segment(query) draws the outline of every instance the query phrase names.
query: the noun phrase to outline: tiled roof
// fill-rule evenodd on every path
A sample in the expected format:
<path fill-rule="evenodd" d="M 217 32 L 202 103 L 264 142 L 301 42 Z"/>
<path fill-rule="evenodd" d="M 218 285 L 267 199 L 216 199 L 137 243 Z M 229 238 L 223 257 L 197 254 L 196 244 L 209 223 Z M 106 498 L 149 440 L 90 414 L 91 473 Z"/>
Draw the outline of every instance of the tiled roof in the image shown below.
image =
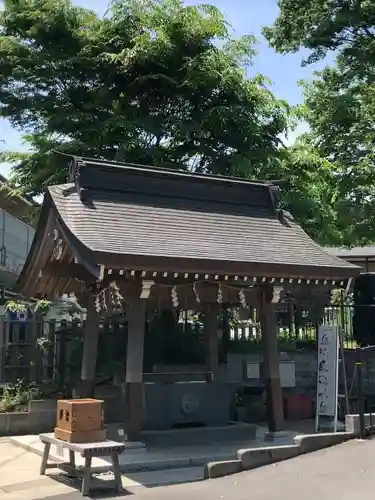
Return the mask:
<path fill-rule="evenodd" d="M 226 264 L 230 263 L 296 266 L 295 272 L 304 267 L 315 268 L 313 275 L 343 277 L 357 274 L 358 268 L 330 254 L 310 239 L 304 231 L 288 216 L 282 221 L 275 210 L 266 206 L 243 206 L 241 210 L 229 204 L 222 204 L 219 200 L 206 202 L 179 196 L 178 191 L 172 196 L 121 191 L 93 189 L 85 190 L 83 199 L 75 183 L 50 187 L 49 192 L 60 217 L 67 228 L 82 244 L 94 253 L 104 253 L 118 255 L 200 260 L 221 262 L 224 270 Z"/>

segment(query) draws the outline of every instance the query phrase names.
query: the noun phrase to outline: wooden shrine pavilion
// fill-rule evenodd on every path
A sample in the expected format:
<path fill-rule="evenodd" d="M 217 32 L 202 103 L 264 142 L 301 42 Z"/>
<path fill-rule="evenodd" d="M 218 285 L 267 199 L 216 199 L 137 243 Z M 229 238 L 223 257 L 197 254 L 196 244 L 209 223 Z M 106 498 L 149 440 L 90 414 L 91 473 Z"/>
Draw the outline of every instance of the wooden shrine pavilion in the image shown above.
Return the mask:
<path fill-rule="evenodd" d="M 287 291 L 303 284 L 319 291 L 344 286 L 361 271 L 358 267 L 328 253 L 309 238 L 290 216 L 279 208 L 279 192 L 276 186 L 265 183 L 207 175 L 200 175 L 74 156 L 70 163 L 69 183 L 49 187 L 45 197 L 34 241 L 18 283 L 18 291 L 28 297 L 55 297 L 64 293 L 74 293 L 87 309 L 80 389 L 81 396 L 91 396 L 93 392 L 97 353 L 99 316 L 108 308 L 125 308 L 128 328 L 125 386 L 126 431 L 129 439 L 138 439 L 140 430 L 142 410 L 143 352 L 146 309 L 155 307 L 176 308 L 182 307 L 204 312 L 204 325 L 207 344 L 207 368 L 214 380 L 218 367 L 218 347 L 217 318 L 219 308 L 234 305 L 242 307 L 256 306 L 259 310 L 264 342 L 264 359 L 267 388 L 267 403 L 270 431 L 283 430 L 283 416 L 274 304 L 278 299 L 281 290 Z"/>

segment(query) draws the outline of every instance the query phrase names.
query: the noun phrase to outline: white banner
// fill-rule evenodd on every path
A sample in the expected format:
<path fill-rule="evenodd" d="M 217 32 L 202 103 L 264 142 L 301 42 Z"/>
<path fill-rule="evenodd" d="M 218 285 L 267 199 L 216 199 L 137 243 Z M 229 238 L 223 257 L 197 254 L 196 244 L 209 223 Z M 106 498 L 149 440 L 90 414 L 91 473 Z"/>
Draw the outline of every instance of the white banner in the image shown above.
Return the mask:
<path fill-rule="evenodd" d="M 320 326 L 318 333 L 318 360 L 317 383 L 317 416 L 337 417 L 337 410 L 338 358 L 339 339 L 337 326 Z"/>

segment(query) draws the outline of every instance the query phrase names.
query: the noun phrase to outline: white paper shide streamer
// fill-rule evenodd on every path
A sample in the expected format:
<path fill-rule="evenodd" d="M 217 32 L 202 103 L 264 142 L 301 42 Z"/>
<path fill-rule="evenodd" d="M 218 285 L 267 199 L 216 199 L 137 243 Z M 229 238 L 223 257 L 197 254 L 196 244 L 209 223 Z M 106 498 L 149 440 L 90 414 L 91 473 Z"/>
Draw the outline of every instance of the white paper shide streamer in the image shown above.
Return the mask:
<path fill-rule="evenodd" d="M 195 296 L 196 302 L 199 303 L 200 303 L 200 297 L 198 292 L 196 288 L 196 284 L 194 282 L 193 287 L 193 292 Z"/>
<path fill-rule="evenodd" d="M 96 312 L 99 313 L 102 311 L 107 311 L 108 309 L 107 302 L 107 298 L 110 302 L 112 311 L 120 312 L 122 309 L 122 305 L 123 297 L 120 292 L 120 289 L 114 281 L 109 284 L 109 287 L 99 292 L 95 297 L 94 303 Z"/>
<path fill-rule="evenodd" d="M 101 310 L 101 302 L 99 294 L 95 297 L 95 309 L 98 314 Z"/>
<path fill-rule="evenodd" d="M 218 287 L 217 298 L 217 302 L 218 304 L 222 304 L 223 300 L 223 291 L 220 283 Z"/>
<path fill-rule="evenodd" d="M 177 290 L 176 286 L 174 286 L 171 291 L 171 295 L 173 307 L 176 308 L 179 306 L 179 301 L 178 297 Z"/>
<path fill-rule="evenodd" d="M 238 296 L 242 307 L 245 308 L 247 308 L 248 307 L 246 299 L 246 296 L 243 289 L 242 288 L 239 292 Z"/>
<path fill-rule="evenodd" d="M 120 290 L 115 281 L 114 281 L 110 283 L 109 288 L 111 299 L 112 305 L 112 309 L 115 310 L 120 310 L 122 309 L 122 305 L 123 297 L 120 292 Z"/>

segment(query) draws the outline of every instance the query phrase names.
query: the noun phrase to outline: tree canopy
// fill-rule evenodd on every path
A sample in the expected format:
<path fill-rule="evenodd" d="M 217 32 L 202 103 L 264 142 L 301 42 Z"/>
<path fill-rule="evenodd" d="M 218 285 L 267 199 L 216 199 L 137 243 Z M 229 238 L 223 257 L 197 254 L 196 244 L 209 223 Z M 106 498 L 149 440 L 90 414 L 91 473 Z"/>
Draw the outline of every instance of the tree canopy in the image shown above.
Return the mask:
<path fill-rule="evenodd" d="M 253 36 L 247 36 L 235 41 L 230 38 L 226 21 L 216 8 L 206 5 L 184 7 L 179 0 L 128 0 L 113 2 L 106 18 L 100 19 L 92 12 L 72 5 L 69 0 L 6 0 L 0 20 L 0 89 L 1 115 L 9 119 L 14 126 L 28 133 L 26 138 L 36 152 L 21 161 L 15 171 L 17 183 L 31 194 L 41 193 L 48 183 L 61 181 L 67 174 L 60 168 L 61 158 L 51 155 L 52 151 L 102 157 L 138 163 L 168 166 L 227 174 L 240 174 L 244 170 L 258 176 L 279 153 L 280 135 L 286 131 L 288 122 L 288 105 L 278 101 L 266 87 L 262 76 L 245 79 L 245 68 L 253 56 Z"/>
<path fill-rule="evenodd" d="M 245 72 L 255 55 L 253 35 L 234 39 L 223 15 L 211 5 L 185 6 L 181 0 L 117 0 L 110 4 L 108 12 L 102 19 L 89 10 L 72 5 L 71 0 L 4 0 L 0 18 L 0 116 L 7 118 L 13 126 L 22 131 L 31 148 L 31 153 L 3 152 L 0 158 L 15 164 L 11 181 L 19 189 L 32 196 L 43 193 L 48 184 L 65 182 L 67 173 L 67 155 L 71 154 L 220 174 L 281 181 L 283 207 L 291 212 L 314 239 L 325 244 L 341 243 L 346 237 L 338 218 L 339 192 L 336 181 L 337 169 L 327 156 L 321 155 L 311 143 L 301 141 L 292 148 L 287 149 L 279 138 L 286 135 L 295 119 L 294 110 L 286 103 L 275 98 L 264 75 L 249 78 Z"/>
<path fill-rule="evenodd" d="M 303 83 L 304 97 L 303 112 L 311 131 L 308 138 L 320 155 L 329 160 L 333 164 L 339 197 L 338 214 L 344 242 L 350 244 L 362 244 L 375 241 L 375 168 L 375 130 L 373 124 L 375 104 L 375 4 L 372 0 L 279 0 L 280 14 L 272 27 L 265 28 L 264 32 L 272 47 L 282 53 L 295 52 L 303 48 L 309 49 L 309 56 L 303 64 L 309 64 L 325 57 L 330 50 L 335 56 L 335 63 L 316 74 L 314 81 Z"/>
<path fill-rule="evenodd" d="M 323 59 L 329 51 L 337 51 L 357 73 L 366 70 L 367 63 L 375 54 L 375 3 L 371 0 L 278 0 L 278 5 L 280 9 L 280 13 L 273 26 L 264 28 L 264 33 L 273 48 L 281 53 L 296 52 L 303 48 L 309 49 L 309 55 L 304 64 L 308 64 Z"/>

